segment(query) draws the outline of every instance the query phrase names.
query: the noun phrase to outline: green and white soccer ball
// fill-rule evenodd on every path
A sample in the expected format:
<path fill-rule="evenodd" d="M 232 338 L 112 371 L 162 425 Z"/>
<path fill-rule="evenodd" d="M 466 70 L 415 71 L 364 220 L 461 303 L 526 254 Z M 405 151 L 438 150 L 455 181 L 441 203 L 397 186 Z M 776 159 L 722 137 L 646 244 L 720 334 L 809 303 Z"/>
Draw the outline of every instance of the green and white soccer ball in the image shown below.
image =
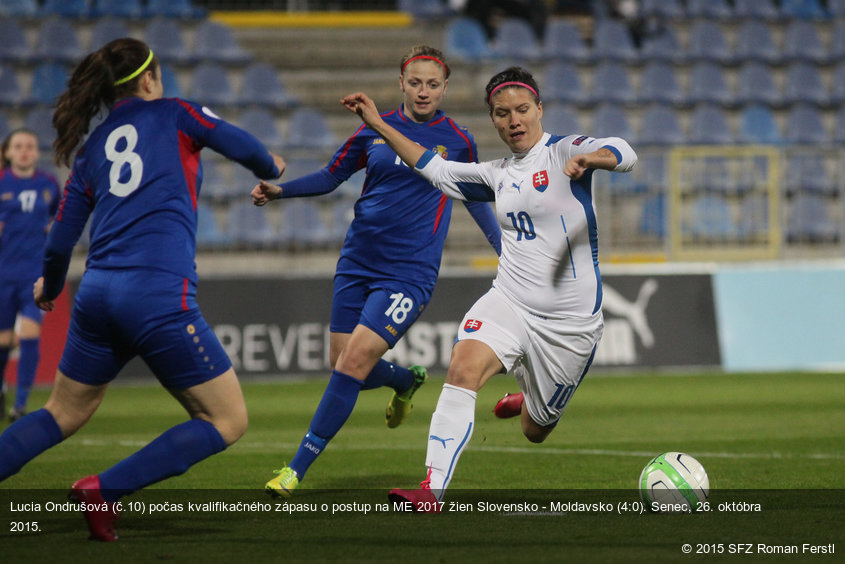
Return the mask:
<path fill-rule="evenodd" d="M 677 452 L 666 452 L 652 459 L 642 470 L 639 480 L 639 495 L 649 511 L 661 513 L 689 513 L 706 508 L 709 495 L 709 479 L 703 466 L 694 458 L 688 454 Z"/>

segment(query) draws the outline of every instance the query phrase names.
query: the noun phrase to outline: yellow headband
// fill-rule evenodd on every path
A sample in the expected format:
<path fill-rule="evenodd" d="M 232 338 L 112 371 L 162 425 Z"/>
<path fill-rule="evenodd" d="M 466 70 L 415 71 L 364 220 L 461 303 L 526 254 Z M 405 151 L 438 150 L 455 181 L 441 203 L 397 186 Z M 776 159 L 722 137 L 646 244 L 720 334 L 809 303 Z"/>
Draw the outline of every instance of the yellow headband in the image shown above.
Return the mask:
<path fill-rule="evenodd" d="M 149 65 L 153 59 L 154 55 L 152 49 L 150 49 L 149 55 L 144 63 L 135 71 L 131 74 L 114 82 L 114 86 L 117 86 L 127 82 L 133 79 L 142 73 Z"/>

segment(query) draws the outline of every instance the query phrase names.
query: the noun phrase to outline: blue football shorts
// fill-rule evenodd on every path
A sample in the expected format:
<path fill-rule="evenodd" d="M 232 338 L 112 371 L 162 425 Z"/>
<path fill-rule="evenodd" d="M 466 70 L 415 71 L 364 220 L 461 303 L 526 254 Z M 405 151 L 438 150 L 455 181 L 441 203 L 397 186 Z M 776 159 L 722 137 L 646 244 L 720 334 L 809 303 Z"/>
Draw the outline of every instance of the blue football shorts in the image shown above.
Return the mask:
<path fill-rule="evenodd" d="M 13 329 L 18 313 L 23 316 L 41 324 L 44 313 L 34 302 L 33 289 L 34 280 L 0 280 L 0 331 Z"/>
<path fill-rule="evenodd" d="M 346 274 L 336 274 L 334 281 L 334 288 L 330 328 L 332 332 L 351 333 L 359 323 L 379 334 L 392 348 L 418 318 L 431 299 L 431 291 L 425 290 L 411 283 Z"/>
<path fill-rule="evenodd" d="M 90 270 L 85 273 L 75 297 L 67 340 L 59 368 L 69 378 L 89 385 L 102 385 L 113 380 L 124 365 L 136 355 L 141 357 L 163 385 L 169 389 L 185 389 L 202 383 L 221 375 L 231 367 L 231 363 L 213 331 L 204 319 L 195 300 L 197 284 L 178 275 L 161 271 L 132 269 L 128 270 Z"/>

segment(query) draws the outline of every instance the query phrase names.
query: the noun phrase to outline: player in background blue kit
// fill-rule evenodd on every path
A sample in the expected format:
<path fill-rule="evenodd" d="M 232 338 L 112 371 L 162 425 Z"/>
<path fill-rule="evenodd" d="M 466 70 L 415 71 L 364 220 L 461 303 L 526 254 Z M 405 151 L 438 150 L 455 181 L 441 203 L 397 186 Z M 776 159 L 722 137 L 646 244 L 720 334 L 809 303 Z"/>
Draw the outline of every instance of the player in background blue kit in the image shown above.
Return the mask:
<path fill-rule="evenodd" d="M 12 423 L 25 414 L 29 392 L 35 379 L 39 358 L 40 331 L 43 313 L 32 300 L 32 286 L 41 273 L 42 252 L 52 219 L 56 211 L 60 195 L 56 179 L 36 168 L 40 156 L 36 133 L 26 129 L 16 129 L 9 134 L 0 147 L 0 418 L 6 412 L 4 372 L 15 338 L 14 329 L 16 318 L 20 313 L 20 324 L 18 334 L 19 353 L 16 394 L 13 405 L 9 412 L 9 418 Z"/>
<path fill-rule="evenodd" d="M 196 202 L 202 178 L 200 150 L 207 146 L 249 168 L 259 177 L 277 178 L 284 169 L 284 161 L 268 152 L 254 137 L 220 119 L 204 106 L 174 98 L 164 99 L 159 63 L 146 43 L 128 38 L 115 40 L 85 57 L 73 72 L 66 91 L 59 97 L 53 119 L 58 135 L 54 145 L 57 161 L 66 164 L 88 130 L 90 121 L 105 105 L 110 113 L 78 150 L 44 253 L 43 272 L 33 289 L 36 304 L 49 312 L 63 286 L 73 248 L 90 216 L 90 244 L 85 273 L 75 296 L 67 340 L 51 395 L 44 408 L 21 418 L 0 435 L 0 482 L 18 472 L 29 460 L 73 434 L 94 414 L 110 383 L 129 360 L 139 355 L 169 392 L 185 407 L 191 419 L 166 431 L 142 449 L 99 474 L 83 478 L 72 484 L 70 498 L 85 503 L 84 513 L 93 539 L 113 541 L 118 498 L 184 471 L 235 442 L 247 429 L 247 412 L 238 379 L 220 343 L 204 319 L 195 300 L 197 284 L 195 264 L 197 217 Z"/>
<path fill-rule="evenodd" d="M 451 215 L 451 201 L 399 159 L 395 152 L 372 130 L 362 125 L 338 150 L 324 169 L 278 186 L 264 181 L 251 192 L 256 206 L 277 198 L 312 196 L 329 193 L 360 169 L 366 169 L 366 180 L 337 263 L 330 328 L 330 357 L 333 373 L 305 437 L 291 463 L 264 486 L 269 494 L 288 497 L 311 465 L 350 416 L 360 391 L 386 386 L 394 390 L 386 410 L 387 427 L 396 428 L 411 410 L 411 398 L 427 377 L 424 367 L 403 368 L 381 358 L 402 337 L 427 306 L 436 282 Z M 401 59 L 399 82 L 404 104 L 383 118 L 419 144 L 452 161 L 477 162 L 477 148 L 471 135 L 438 109 L 447 87 L 450 70 L 440 50 L 427 46 L 416 46 Z M 490 204 L 477 201 L 466 206 L 498 254 L 502 235 Z"/>

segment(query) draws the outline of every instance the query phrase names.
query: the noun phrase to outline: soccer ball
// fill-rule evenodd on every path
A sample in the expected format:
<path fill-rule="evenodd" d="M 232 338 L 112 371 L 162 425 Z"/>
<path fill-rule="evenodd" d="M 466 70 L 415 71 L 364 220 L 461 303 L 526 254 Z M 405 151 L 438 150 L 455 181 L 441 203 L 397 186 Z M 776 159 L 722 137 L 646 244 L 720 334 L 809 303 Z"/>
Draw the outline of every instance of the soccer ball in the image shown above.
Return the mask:
<path fill-rule="evenodd" d="M 649 511 L 661 513 L 688 513 L 703 509 L 703 504 L 709 499 L 709 479 L 703 466 L 694 458 L 688 454 L 676 452 L 666 452 L 652 459 L 642 470 L 639 480 L 639 495 Z"/>

